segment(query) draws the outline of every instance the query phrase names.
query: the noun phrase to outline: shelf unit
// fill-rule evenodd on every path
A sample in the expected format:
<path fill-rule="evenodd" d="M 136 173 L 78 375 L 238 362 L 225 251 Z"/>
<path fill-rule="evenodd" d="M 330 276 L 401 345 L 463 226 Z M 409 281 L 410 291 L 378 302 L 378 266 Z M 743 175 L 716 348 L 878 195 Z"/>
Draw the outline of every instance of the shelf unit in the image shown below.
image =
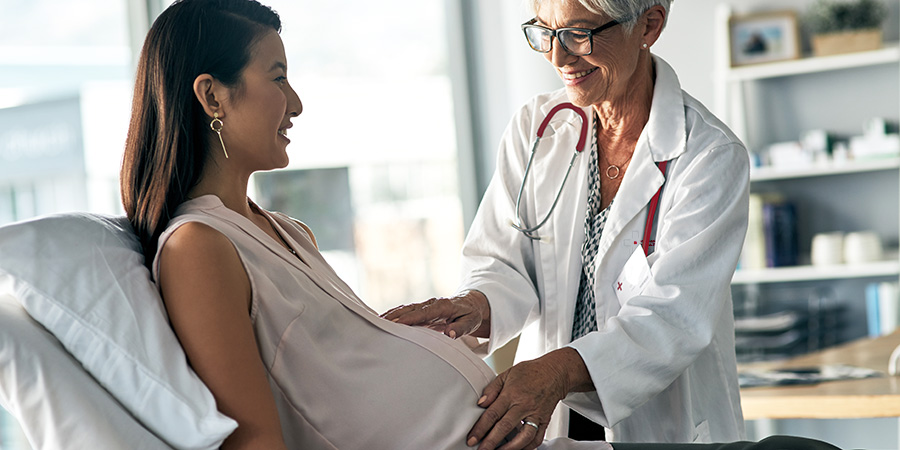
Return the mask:
<path fill-rule="evenodd" d="M 827 266 L 819 266 L 805 265 L 775 268 L 742 270 L 736 271 L 731 284 L 738 285 L 793 282 L 798 281 L 808 281 L 831 280 L 900 276 L 900 261 L 894 260 L 887 260 L 863 264 L 853 265 L 842 264 Z"/>
<path fill-rule="evenodd" d="M 900 242 L 900 156 L 878 159 L 831 162 L 793 168 L 756 167 L 751 170 L 751 192 L 780 192 L 797 205 L 801 260 L 806 265 L 759 269 L 740 269 L 733 275 L 732 286 L 736 293 L 748 293 L 778 302 L 778 291 L 829 289 L 837 296 L 848 301 L 852 310 L 847 320 L 854 322 L 850 334 L 865 334 L 865 284 L 878 281 L 900 281 L 900 254 L 895 250 Z M 900 76 L 896 76 L 884 86 L 885 80 L 900 69 L 900 43 L 889 43 L 879 50 L 823 57 L 805 57 L 795 60 L 730 67 L 729 20 L 733 10 L 729 4 L 718 4 L 716 11 L 716 34 L 715 111 L 747 145 L 751 152 L 784 140 L 785 129 L 792 131 L 796 140 L 809 129 L 802 128 L 822 116 L 815 105 L 797 104 L 794 91 L 813 90 L 807 84 L 824 83 L 817 105 L 828 101 L 829 96 L 847 91 L 858 76 L 874 76 L 883 92 L 900 92 Z M 809 246 L 813 234 L 828 231 L 860 231 L 870 226 L 878 232 L 889 249 L 882 261 L 853 265 L 809 266 Z M 891 121 L 900 121 L 900 96 L 872 94 L 865 98 L 878 107 L 869 112 L 869 104 L 855 104 L 853 108 L 843 108 L 846 104 L 830 105 L 835 115 L 843 114 L 854 115 L 843 121 L 859 125 L 857 134 L 861 134 L 863 121 L 880 115 Z M 780 122 L 764 115 L 779 114 Z M 791 114 L 810 116 L 795 120 Z M 837 96 L 846 102 L 853 95 Z M 834 125 L 824 124 L 816 127 L 826 129 Z M 752 4 L 742 3 L 743 8 L 752 8 Z M 773 104 L 782 108 L 765 109 Z M 892 23 L 897 24 L 898 18 L 889 18 Z"/>
<path fill-rule="evenodd" d="M 727 81 L 745 81 L 779 77 L 800 75 L 827 71 L 887 64 L 894 64 L 900 61 L 900 45 L 893 43 L 885 45 L 882 49 L 869 51 L 821 57 L 808 57 L 795 60 L 763 64 L 752 65 L 727 69 Z"/>
<path fill-rule="evenodd" d="M 734 285 L 795 282 L 886 277 L 896 277 L 900 280 L 900 254 L 895 250 L 885 250 L 885 260 L 859 265 L 843 265 L 823 266 L 801 265 L 789 267 L 737 270 L 732 280 Z M 886 172 L 890 174 L 900 173 L 900 158 L 886 158 L 874 160 L 834 162 L 799 168 L 785 168 L 757 167 L 752 169 L 750 175 L 751 185 L 755 187 L 766 182 L 796 181 L 808 179 L 812 182 L 828 182 L 814 179 L 842 175 L 859 175 L 864 176 L 880 172 Z"/>
<path fill-rule="evenodd" d="M 880 159 L 859 161 L 829 162 L 808 167 L 796 168 L 752 167 L 750 176 L 751 182 L 771 181 L 837 175 L 900 169 L 900 158 L 886 158 Z"/>
<path fill-rule="evenodd" d="M 733 12 L 732 7 L 726 3 L 720 3 L 716 9 L 716 49 L 715 97 L 714 109 L 741 139 L 748 137 L 747 118 L 746 86 L 751 83 L 769 79 L 825 73 L 835 71 L 889 65 L 897 65 L 900 61 L 900 42 L 885 43 L 883 48 L 869 51 L 821 57 L 804 57 L 794 60 L 749 65 L 737 67 L 730 67 L 729 28 L 729 19 Z"/>

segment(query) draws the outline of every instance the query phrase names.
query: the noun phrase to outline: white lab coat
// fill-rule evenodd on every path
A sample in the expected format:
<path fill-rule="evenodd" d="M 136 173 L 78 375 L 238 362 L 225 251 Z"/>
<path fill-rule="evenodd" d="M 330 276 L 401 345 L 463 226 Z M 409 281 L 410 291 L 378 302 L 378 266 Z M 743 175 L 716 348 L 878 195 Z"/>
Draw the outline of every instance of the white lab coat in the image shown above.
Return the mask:
<path fill-rule="evenodd" d="M 539 95 L 523 106 L 511 120 L 500 144 L 496 170 L 466 240 L 463 252 L 463 288 L 483 291 L 491 305 L 491 334 L 488 351 L 497 349 L 522 332 L 516 361 L 530 359 L 567 345 L 579 351 L 588 368 L 597 392 L 568 395 L 565 403 L 613 432 L 607 439 L 623 442 L 724 442 L 745 438 L 736 371 L 733 312 L 730 285 L 747 227 L 749 160 L 745 147 L 733 133 L 697 101 L 682 91 L 672 67 L 655 56 L 656 80 L 649 120 L 642 132 L 610 212 L 599 245 L 596 275 L 596 312 L 599 330 L 569 344 L 581 270 L 588 191 L 588 154 L 577 157 L 554 213 L 537 233 L 543 240 L 530 240 L 509 225 L 515 217 L 515 201 L 537 128 L 552 106 L 568 101 L 564 90 Z M 555 197 L 577 141 L 581 124 L 577 115 L 567 110 L 556 115 L 541 141 L 522 199 L 521 214 L 529 227 L 544 217 Z M 657 215 L 656 250 L 646 259 L 641 255 L 627 271 L 624 263 L 640 248 L 649 202 L 665 179 Z M 618 298 L 613 284 L 635 275 L 649 262 L 649 278 L 631 295 Z M 558 408 L 547 437 L 564 434 L 569 410 Z M 654 163 L 670 160 L 665 178 Z M 588 130 L 592 127 L 593 113 L 585 107 Z"/>

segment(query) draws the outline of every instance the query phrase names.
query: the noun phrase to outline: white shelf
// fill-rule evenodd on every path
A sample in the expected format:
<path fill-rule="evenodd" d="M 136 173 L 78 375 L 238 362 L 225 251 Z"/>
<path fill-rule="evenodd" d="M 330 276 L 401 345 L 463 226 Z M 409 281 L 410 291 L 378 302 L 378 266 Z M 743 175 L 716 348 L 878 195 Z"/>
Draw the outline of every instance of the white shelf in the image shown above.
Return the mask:
<path fill-rule="evenodd" d="M 736 271 L 732 280 L 732 284 L 757 284 L 841 279 L 866 278 L 873 277 L 896 276 L 900 275 L 900 260 L 891 260 L 864 264 L 850 265 L 816 266 L 797 266 Z"/>
<path fill-rule="evenodd" d="M 900 168 L 900 158 L 894 158 L 874 159 L 870 160 L 850 161 L 839 163 L 832 162 L 801 168 L 755 167 L 751 169 L 750 177 L 752 181 L 766 181 L 813 177 L 878 171 L 883 170 L 895 170 Z"/>
<path fill-rule="evenodd" d="M 747 81 L 821 72 L 826 71 L 870 66 L 900 62 L 900 45 L 892 43 L 878 50 L 821 57 L 810 57 L 787 61 L 772 63 L 766 63 L 728 69 L 726 75 L 727 81 Z"/>

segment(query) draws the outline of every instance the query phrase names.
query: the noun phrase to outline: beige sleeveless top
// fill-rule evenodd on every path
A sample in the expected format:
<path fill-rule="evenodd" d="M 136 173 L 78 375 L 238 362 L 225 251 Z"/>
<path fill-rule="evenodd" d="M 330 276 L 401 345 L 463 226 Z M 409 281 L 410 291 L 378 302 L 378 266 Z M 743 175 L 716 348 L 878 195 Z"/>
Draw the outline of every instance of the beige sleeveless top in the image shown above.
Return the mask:
<path fill-rule="evenodd" d="M 252 287 L 251 317 L 259 348 L 277 405 L 286 443 L 292 449 L 465 449 L 466 435 L 483 410 L 475 405 L 484 387 L 495 377 L 491 369 L 464 345 L 432 330 L 401 325 L 382 319 L 363 303 L 323 259 L 302 225 L 282 214 L 265 213 L 269 220 L 302 259 L 303 263 L 248 219 L 225 207 L 217 196 L 208 195 L 183 203 L 159 241 L 160 249 L 174 230 L 188 222 L 202 222 L 221 232 L 235 245 Z M 158 260 L 154 262 L 154 275 L 158 274 Z"/>

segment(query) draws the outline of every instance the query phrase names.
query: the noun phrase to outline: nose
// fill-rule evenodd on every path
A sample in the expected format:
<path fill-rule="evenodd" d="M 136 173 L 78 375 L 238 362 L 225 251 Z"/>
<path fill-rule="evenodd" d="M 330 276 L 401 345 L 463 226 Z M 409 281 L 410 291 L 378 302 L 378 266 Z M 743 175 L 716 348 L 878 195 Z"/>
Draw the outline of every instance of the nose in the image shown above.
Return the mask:
<path fill-rule="evenodd" d="M 544 54 L 548 61 L 556 67 L 562 67 L 572 62 L 576 57 L 567 52 L 560 43 L 557 37 L 552 37 L 556 41 L 552 43 L 549 53 Z"/>
<path fill-rule="evenodd" d="M 295 90 L 291 87 L 289 87 L 289 92 L 287 96 L 287 113 L 292 117 L 296 117 L 300 115 L 303 110 L 303 106 L 301 101 L 298 95 Z"/>

